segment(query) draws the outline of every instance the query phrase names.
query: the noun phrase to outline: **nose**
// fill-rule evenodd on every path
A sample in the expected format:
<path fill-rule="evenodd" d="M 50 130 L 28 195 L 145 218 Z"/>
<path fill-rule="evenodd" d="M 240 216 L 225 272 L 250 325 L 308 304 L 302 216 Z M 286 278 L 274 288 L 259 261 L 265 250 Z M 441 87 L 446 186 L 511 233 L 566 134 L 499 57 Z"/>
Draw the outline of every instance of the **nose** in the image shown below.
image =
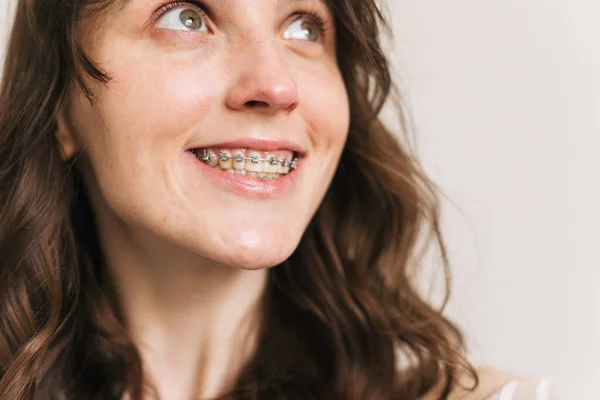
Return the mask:
<path fill-rule="evenodd" d="M 250 109 L 265 113 L 276 113 L 282 110 L 288 114 L 298 107 L 298 88 L 289 68 L 273 43 L 263 40 L 256 44 L 249 46 L 247 41 L 244 49 L 235 51 L 236 56 L 232 57 L 232 65 L 230 70 L 234 75 L 231 86 L 227 89 L 226 102 L 229 108 L 240 111 Z"/>

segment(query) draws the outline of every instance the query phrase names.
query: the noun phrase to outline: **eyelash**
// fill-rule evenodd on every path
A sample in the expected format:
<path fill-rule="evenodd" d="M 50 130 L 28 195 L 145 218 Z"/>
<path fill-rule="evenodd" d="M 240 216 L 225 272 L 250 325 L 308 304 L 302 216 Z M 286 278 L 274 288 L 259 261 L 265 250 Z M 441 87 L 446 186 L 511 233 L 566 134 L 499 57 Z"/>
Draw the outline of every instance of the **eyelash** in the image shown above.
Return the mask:
<path fill-rule="evenodd" d="M 195 8 L 200 12 L 203 17 L 207 16 L 206 12 L 203 11 L 204 6 L 198 2 L 190 1 L 173 1 L 175 2 L 170 2 L 162 4 L 157 10 L 154 14 L 153 18 L 156 21 L 162 17 L 165 13 L 175 8 L 183 6 L 191 6 Z"/>
<path fill-rule="evenodd" d="M 166 13 L 171 10 L 183 6 L 189 6 L 193 7 L 199 11 L 203 18 L 207 17 L 207 14 L 204 10 L 204 5 L 196 1 L 173 1 L 161 5 L 154 14 L 153 19 L 155 23 Z M 294 14 L 300 17 L 306 17 L 312 22 L 316 24 L 322 37 L 324 37 L 329 29 L 326 19 L 321 10 L 315 8 L 311 8 Z"/>
<path fill-rule="evenodd" d="M 300 18 L 305 17 L 317 26 L 319 30 L 320 34 L 322 38 L 326 35 L 329 28 L 327 21 L 321 10 L 314 8 L 310 8 L 312 9 L 307 9 L 300 12 L 294 14 Z M 295 18 L 294 22 L 297 20 Z"/>

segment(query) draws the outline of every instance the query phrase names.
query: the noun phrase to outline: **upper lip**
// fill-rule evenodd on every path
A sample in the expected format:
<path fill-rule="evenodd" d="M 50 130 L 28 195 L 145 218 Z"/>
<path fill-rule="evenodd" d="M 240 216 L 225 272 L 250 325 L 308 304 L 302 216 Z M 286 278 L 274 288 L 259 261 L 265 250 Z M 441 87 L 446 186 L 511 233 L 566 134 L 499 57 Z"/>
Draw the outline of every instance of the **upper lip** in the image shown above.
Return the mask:
<path fill-rule="evenodd" d="M 268 152 L 269 151 L 286 150 L 295 152 L 300 157 L 306 153 L 305 149 L 299 144 L 286 139 L 259 137 L 246 137 L 219 143 L 203 144 L 192 147 L 191 149 L 206 148 L 217 148 L 240 149 L 249 149 Z"/>

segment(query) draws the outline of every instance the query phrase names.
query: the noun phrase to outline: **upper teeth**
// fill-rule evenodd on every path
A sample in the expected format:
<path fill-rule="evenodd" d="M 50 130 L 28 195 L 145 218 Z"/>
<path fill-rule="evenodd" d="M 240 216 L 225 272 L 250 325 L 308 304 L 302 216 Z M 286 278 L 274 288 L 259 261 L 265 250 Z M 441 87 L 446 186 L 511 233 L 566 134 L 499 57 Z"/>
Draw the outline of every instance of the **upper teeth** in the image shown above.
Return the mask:
<path fill-rule="evenodd" d="M 261 158 L 258 154 L 254 154 L 249 157 L 246 157 L 241 154 L 237 154 L 233 156 L 225 152 L 221 151 L 218 156 L 209 154 L 207 150 L 203 150 L 202 159 L 204 161 L 210 161 L 214 158 L 225 162 L 233 159 L 237 162 L 241 162 L 245 160 L 250 161 L 253 163 L 266 162 L 272 165 L 280 164 L 284 166 L 288 166 L 292 169 L 296 168 L 297 158 L 295 158 L 292 160 L 283 159 L 279 159 L 274 156 L 267 158 Z"/>
<path fill-rule="evenodd" d="M 257 151 L 249 151 L 242 149 L 230 150 L 204 149 L 200 150 L 191 150 L 197 158 L 210 166 L 230 172 L 239 172 L 245 175 L 247 170 L 251 176 L 262 172 L 273 175 L 284 175 L 297 167 L 297 158 L 289 159 L 285 158 L 286 154 L 293 157 L 293 153 L 286 151 L 279 152 L 279 158 L 273 153 L 262 153 L 264 157 Z"/>

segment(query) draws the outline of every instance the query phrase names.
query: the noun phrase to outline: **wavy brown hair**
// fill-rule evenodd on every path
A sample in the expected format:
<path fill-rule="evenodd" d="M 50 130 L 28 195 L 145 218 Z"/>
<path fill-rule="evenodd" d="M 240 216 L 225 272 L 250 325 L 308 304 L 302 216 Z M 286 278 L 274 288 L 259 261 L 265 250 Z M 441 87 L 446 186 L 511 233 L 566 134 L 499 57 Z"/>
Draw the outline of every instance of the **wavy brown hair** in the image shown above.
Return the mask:
<path fill-rule="evenodd" d="M 439 226 L 440 208 L 438 191 L 422 170 L 409 145 L 410 140 L 398 140 L 380 120 L 380 112 L 386 100 L 393 100 L 404 129 L 400 138 L 409 138 L 409 123 L 380 43 L 381 32 L 391 33 L 375 0 L 328 0 L 336 22 L 339 66 L 349 95 L 351 110 L 349 137 L 331 187 L 294 253 L 283 263 L 269 270 L 256 351 L 237 377 L 235 387 L 222 399 L 337 399 L 352 400 L 417 399 L 444 381 L 440 398 L 447 398 L 461 372 L 468 372 L 478 383 L 476 372 L 464 355 L 465 347 L 463 333 L 442 314 L 450 293 L 449 264 Z M 95 95 L 84 83 L 91 79 L 110 85 L 110 76 L 97 68 L 84 52 L 78 28 L 83 18 L 95 18 L 124 0 L 30 0 L 18 2 L 0 89 L 0 399 L 119 399 L 127 392 L 134 400 L 142 398 L 146 382 L 140 355 L 130 339 L 105 270 L 90 205 L 77 167 L 77 156 L 65 163 L 55 136 L 58 118 L 70 90 L 81 90 L 93 104 Z M 413 275 L 422 257 L 419 244 L 422 238 L 438 247 L 447 284 L 443 305 L 437 310 L 419 295 Z"/>

